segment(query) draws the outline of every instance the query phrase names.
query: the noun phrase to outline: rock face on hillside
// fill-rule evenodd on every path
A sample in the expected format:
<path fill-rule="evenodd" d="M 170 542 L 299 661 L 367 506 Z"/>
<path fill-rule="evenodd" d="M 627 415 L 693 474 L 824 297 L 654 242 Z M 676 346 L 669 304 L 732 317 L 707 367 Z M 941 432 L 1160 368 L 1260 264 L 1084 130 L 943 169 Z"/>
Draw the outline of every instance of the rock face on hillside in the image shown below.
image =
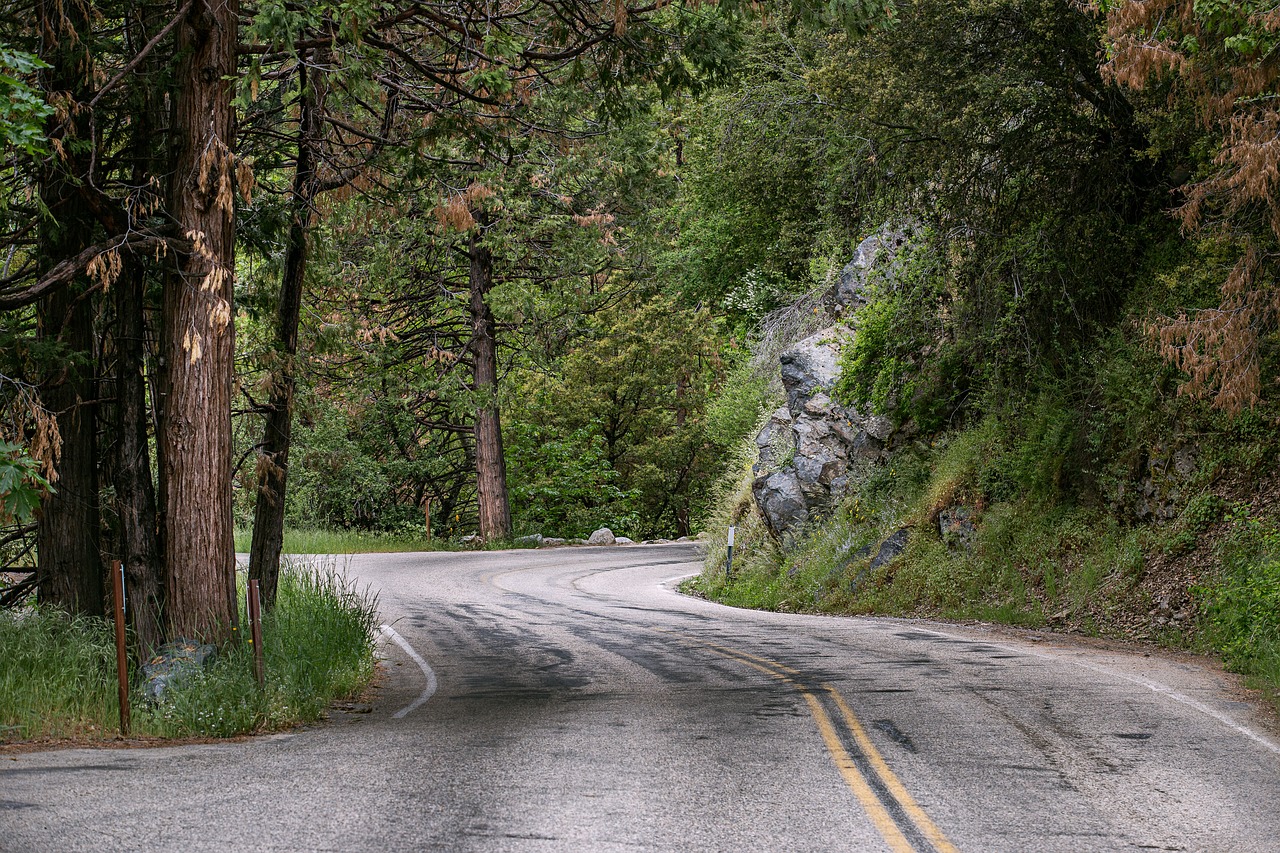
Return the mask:
<path fill-rule="evenodd" d="M 756 439 L 760 457 L 754 467 L 753 496 L 773 535 L 786 543 L 805 525 L 828 515 L 848 490 L 851 467 L 859 461 L 877 459 L 893 436 L 894 424 L 886 417 L 865 415 L 832 399 L 833 387 L 839 376 L 839 353 L 852 339 L 853 331 L 837 324 L 810 336 L 782 354 L 778 361 L 787 403 L 775 411 Z M 903 229 L 885 228 L 860 244 L 856 258 L 846 266 L 827 297 L 833 314 L 845 316 L 865 303 L 860 295 L 870 274 L 892 275 L 898 251 L 906 240 Z"/>
<path fill-rule="evenodd" d="M 882 278 L 891 279 L 900 272 L 905 257 L 902 250 L 909 242 L 918 225 L 912 222 L 887 224 L 861 242 L 855 251 L 854 258 L 845 266 L 823 299 L 829 313 L 837 317 L 854 312 L 867 302 L 863 291 L 872 273 Z"/>

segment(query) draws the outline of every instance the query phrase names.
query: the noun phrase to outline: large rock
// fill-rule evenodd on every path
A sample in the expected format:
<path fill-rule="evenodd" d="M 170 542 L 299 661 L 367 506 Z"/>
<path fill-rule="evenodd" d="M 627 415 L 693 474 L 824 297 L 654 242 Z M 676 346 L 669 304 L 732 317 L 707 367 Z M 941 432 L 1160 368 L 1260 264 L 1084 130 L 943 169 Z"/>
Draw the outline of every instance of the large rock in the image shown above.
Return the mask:
<path fill-rule="evenodd" d="M 909 531 L 905 528 L 900 528 L 886 538 L 880 545 L 875 555 L 869 563 L 868 569 L 873 571 L 891 562 L 905 550 L 909 540 Z"/>
<path fill-rule="evenodd" d="M 753 493 L 755 500 L 771 531 L 778 537 L 804 526 L 809 519 L 808 505 L 795 469 L 788 468 L 777 472 L 764 474 L 757 477 L 753 484 Z"/>
<path fill-rule="evenodd" d="M 840 354 L 852 342 L 854 332 L 845 325 L 833 325 L 797 343 L 778 358 L 786 404 L 775 411 L 757 437 L 758 460 L 754 467 L 753 495 L 771 533 L 785 543 L 805 525 L 828 515 L 849 490 L 851 470 L 858 462 L 883 459 L 886 445 L 901 439 L 891 418 L 869 415 L 834 401 L 833 390 L 840 373 Z M 866 303 L 861 294 L 872 276 L 893 277 L 901 267 L 904 246 L 912 234 L 912 226 L 886 227 L 861 243 L 853 260 L 845 267 L 828 296 L 828 308 L 838 317 Z"/>
<path fill-rule="evenodd" d="M 779 357 L 787 405 L 776 410 L 756 438 L 759 455 L 754 471 L 753 495 L 772 535 L 785 541 L 807 523 L 825 517 L 848 491 L 852 465 L 859 461 L 879 458 L 887 440 L 893 435 L 893 423 L 886 418 L 865 416 L 850 406 L 842 406 L 832 398 L 833 388 L 839 376 L 839 351 L 853 339 L 851 330 L 835 325 L 805 339 Z"/>

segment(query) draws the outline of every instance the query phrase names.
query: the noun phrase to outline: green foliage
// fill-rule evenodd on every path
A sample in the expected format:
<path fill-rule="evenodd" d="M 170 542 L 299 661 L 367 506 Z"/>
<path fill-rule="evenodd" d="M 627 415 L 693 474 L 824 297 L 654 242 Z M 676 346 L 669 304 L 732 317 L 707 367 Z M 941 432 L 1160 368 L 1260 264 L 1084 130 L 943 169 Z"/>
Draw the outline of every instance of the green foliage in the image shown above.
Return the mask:
<path fill-rule="evenodd" d="M 104 621 L 83 617 L 73 618 L 60 611 L 39 609 L 22 612 L 0 611 L 0 684 L 0 732 L 5 740 L 38 737 L 56 738 L 84 734 L 103 737 L 118 724 L 115 672 L 115 651 L 112 629 Z"/>
<path fill-rule="evenodd" d="M 640 527 L 636 506 L 640 495 L 636 490 L 626 491 L 619 487 L 619 474 L 606 459 L 603 438 L 591 427 L 580 427 L 562 437 L 514 420 L 504 432 L 504 449 L 508 464 L 508 477 L 514 529 L 518 533 L 536 533 L 564 538 L 585 538 L 598 527 L 607 526 L 620 535 Z"/>
<path fill-rule="evenodd" d="M 10 150 L 19 149 L 32 156 L 47 154 L 49 147 L 44 130 L 45 120 L 55 112 L 28 81 L 36 71 L 50 67 L 32 54 L 12 49 L 0 41 L 0 146 Z"/>
<path fill-rule="evenodd" d="M 555 372 L 528 370 L 504 407 L 508 425 L 513 507 L 523 529 L 548 531 L 540 525 L 563 525 L 562 530 L 587 532 L 611 518 L 632 538 L 654 535 L 685 535 L 706 510 L 710 485 L 722 468 L 723 442 L 736 443 L 741 428 L 759 416 L 750 386 L 738 393 L 751 408 L 745 412 L 717 408 L 715 426 L 709 424 L 708 406 L 721 382 L 724 368 L 717 323 L 709 311 L 686 308 L 672 299 L 651 293 L 634 297 L 601 311 L 585 323 L 573 345 L 557 360 Z"/>
<path fill-rule="evenodd" d="M 859 194 L 857 179 L 864 171 L 858 160 L 866 155 L 866 146 L 823 107 L 805 84 L 806 76 L 828 46 L 821 30 L 782 31 L 769 26 L 748 26 L 740 64 L 732 83 L 684 107 L 671 132 L 681 138 L 684 161 L 678 198 L 656 217 L 670 240 L 658 258 L 658 274 L 687 299 L 704 301 L 725 312 L 733 323 L 744 329 L 794 294 L 811 288 L 810 261 L 830 247 L 847 245 Z"/>
<path fill-rule="evenodd" d="M 263 618 L 266 689 L 260 692 L 253 674 L 251 649 L 248 643 L 232 643 L 222 649 L 213 664 L 174 683 L 157 704 L 148 703 L 136 679 L 132 701 L 133 734 L 169 737 L 209 736 L 220 737 L 279 728 L 317 719 L 332 700 L 356 695 L 372 678 L 378 621 L 375 597 L 357 588 L 333 565 L 290 564 L 281 571 L 277 607 Z M 118 711 L 113 628 L 103 620 L 69 617 L 61 611 L 38 609 L 0 612 L 0 723 L 5 739 L 77 738 L 104 739 L 117 733 Z"/>
<path fill-rule="evenodd" d="M 39 463 L 30 457 L 24 448 L 14 443 L 0 441 L 0 524 L 14 523 L 25 524 L 31 521 L 43 494 L 52 490 L 50 483 L 41 475 Z"/>
<path fill-rule="evenodd" d="M 1221 573 L 1195 589 L 1206 639 L 1212 647 L 1222 652 L 1228 667 L 1235 671 L 1259 677 L 1274 690 L 1280 685 L 1280 530 L 1250 513 L 1244 507 L 1231 511 L 1232 534 L 1223 544 Z"/>

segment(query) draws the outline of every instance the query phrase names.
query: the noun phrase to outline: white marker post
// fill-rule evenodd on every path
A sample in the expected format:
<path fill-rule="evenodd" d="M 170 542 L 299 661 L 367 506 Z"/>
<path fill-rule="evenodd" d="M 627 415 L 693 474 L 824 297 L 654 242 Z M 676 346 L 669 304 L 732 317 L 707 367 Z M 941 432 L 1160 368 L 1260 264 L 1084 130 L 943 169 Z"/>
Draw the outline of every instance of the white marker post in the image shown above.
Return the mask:
<path fill-rule="evenodd" d="M 728 531 L 726 569 L 726 579 L 732 580 L 732 567 L 735 532 L 735 526 L 729 526 Z"/>

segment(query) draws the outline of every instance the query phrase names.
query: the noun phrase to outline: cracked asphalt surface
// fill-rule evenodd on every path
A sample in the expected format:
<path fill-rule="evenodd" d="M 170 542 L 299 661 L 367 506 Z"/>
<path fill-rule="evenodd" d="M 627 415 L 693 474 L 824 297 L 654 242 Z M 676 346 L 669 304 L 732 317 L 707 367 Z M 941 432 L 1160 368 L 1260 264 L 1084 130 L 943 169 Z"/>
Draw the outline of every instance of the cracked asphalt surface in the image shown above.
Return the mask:
<path fill-rule="evenodd" d="M 1274 851 L 1280 848 L 1280 749 L 1257 709 L 1239 700 L 1233 679 L 1204 664 L 1046 638 L 903 620 L 801 616 L 730 609 L 678 595 L 673 580 L 699 568 L 694 547 L 671 545 L 499 552 L 362 555 L 350 559 L 349 572 L 378 591 L 384 620 L 424 662 L 389 640 L 382 652 L 387 673 L 367 713 L 334 712 L 328 725 L 237 742 L 145 749 L 75 749 L 0 756 L 0 851 L 696 851 L 1110 851 L 1123 850 Z"/>

